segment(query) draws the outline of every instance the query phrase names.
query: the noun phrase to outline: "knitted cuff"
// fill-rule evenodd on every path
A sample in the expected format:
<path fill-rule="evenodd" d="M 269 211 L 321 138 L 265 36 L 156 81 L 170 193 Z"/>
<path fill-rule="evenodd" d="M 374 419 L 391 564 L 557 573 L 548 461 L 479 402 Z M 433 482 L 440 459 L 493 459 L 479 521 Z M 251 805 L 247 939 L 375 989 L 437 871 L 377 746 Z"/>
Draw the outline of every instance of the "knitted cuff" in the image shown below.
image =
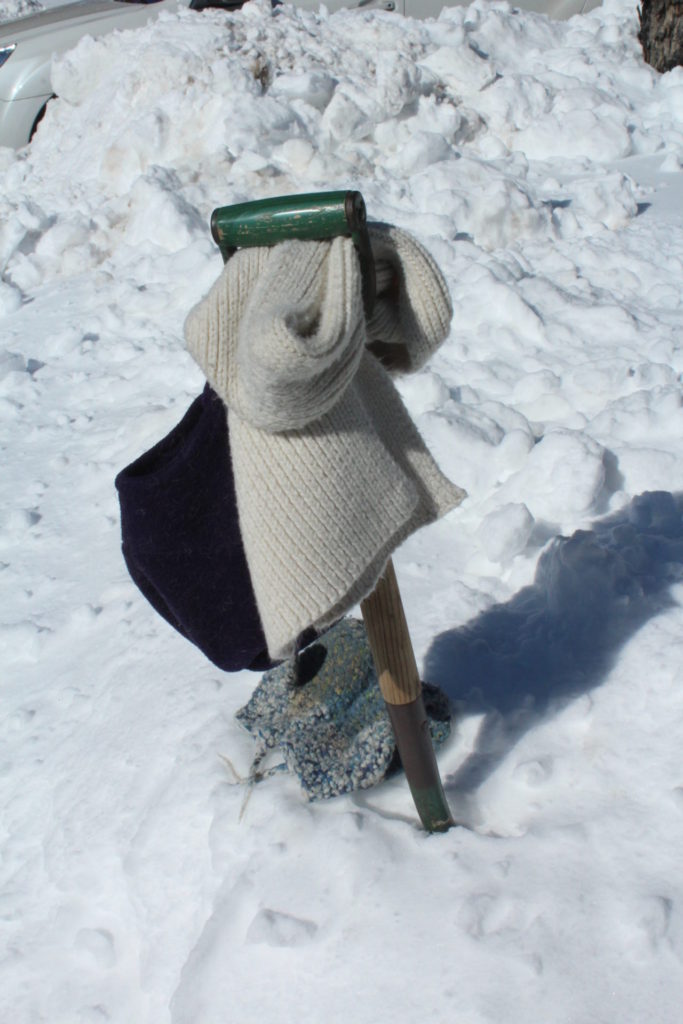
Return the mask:
<path fill-rule="evenodd" d="M 402 346 L 405 351 L 405 361 L 401 368 L 410 372 L 417 370 L 425 363 L 448 335 L 453 311 L 446 282 L 434 259 L 411 235 L 394 226 L 374 223 L 369 225 L 371 247 L 378 270 L 378 292 L 374 311 L 367 324 L 368 342 Z"/>

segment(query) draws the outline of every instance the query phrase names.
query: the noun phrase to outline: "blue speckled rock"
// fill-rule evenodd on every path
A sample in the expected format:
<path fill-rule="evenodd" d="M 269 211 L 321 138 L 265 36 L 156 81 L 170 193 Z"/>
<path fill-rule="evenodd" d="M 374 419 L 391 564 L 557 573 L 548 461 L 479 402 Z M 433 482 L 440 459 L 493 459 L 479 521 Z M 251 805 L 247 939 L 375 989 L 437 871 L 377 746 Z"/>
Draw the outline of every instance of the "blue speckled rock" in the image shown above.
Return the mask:
<path fill-rule="evenodd" d="M 357 620 L 344 618 L 300 654 L 298 664 L 291 660 L 265 673 L 250 700 L 237 714 L 237 718 L 260 743 L 255 764 L 260 761 L 267 750 L 277 747 L 281 749 L 286 767 L 297 775 L 309 799 L 326 798 L 375 785 L 399 764 L 390 720 L 380 691 L 364 626 Z M 435 745 L 443 742 L 450 733 L 450 712 L 447 697 L 435 687 L 424 685 L 424 698 Z"/>

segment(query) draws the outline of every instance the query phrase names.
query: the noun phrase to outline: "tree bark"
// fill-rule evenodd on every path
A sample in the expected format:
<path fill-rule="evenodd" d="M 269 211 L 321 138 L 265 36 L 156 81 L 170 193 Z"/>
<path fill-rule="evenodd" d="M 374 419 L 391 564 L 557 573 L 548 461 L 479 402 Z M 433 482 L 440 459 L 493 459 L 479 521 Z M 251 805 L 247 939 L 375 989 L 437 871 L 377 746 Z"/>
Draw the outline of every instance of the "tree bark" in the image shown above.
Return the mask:
<path fill-rule="evenodd" d="M 659 72 L 666 72 L 679 65 L 683 65 L 683 0 L 643 0 L 642 8 L 639 8 L 640 28 L 638 37 L 642 47 L 645 60 Z"/>

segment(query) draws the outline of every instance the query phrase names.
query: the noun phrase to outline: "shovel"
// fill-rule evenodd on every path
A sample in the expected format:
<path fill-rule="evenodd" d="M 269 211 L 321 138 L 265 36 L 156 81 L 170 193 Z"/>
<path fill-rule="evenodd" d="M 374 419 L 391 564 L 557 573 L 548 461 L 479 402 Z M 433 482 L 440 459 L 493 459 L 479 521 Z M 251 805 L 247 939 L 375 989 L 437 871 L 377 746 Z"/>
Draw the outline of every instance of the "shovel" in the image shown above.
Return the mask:
<path fill-rule="evenodd" d="M 445 831 L 455 824 L 451 816 L 441 782 L 421 693 L 422 689 L 393 565 L 390 559 L 373 592 L 360 605 L 380 687 L 391 721 L 399 754 L 417 811 L 425 829 L 430 832 Z M 341 236 L 351 236 L 358 252 L 362 276 L 362 293 L 366 318 L 372 313 L 375 296 L 375 270 L 367 229 L 365 202 L 359 191 L 337 191 L 272 198 L 218 208 L 212 213 L 211 230 L 225 262 L 241 247 L 268 246 L 290 239 L 321 240 Z"/>

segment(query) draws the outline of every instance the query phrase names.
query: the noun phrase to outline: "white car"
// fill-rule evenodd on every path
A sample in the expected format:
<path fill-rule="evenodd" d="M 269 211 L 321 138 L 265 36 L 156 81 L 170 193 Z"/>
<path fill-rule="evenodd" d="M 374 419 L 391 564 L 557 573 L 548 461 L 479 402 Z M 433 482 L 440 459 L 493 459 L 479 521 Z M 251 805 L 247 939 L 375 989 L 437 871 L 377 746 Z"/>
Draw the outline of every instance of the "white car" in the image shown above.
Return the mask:
<path fill-rule="evenodd" d="M 55 7 L 0 25 L 0 145 L 17 148 L 29 142 L 53 94 L 50 78 L 52 57 L 72 48 L 84 34 L 96 37 L 117 29 L 134 28 L 145 24 L 163 10 L 175 10 L 181 5 L 201 10 L 205 7 L 236 9 L 244 0 L 111 0 L 79 0 L 74 3 Z M 464 5 L 470 0 L 323 0 L 329 11 L 344 7 L 356 7 L 366 10 L 375 8 L 415 17 L 435 17 L 444 5 Z M 517 0 L 517 6 L 564 19 L 597 6 L 600 0 Z M 322 0 L 290 0 L 301 7 L 317 10 Z"/>

